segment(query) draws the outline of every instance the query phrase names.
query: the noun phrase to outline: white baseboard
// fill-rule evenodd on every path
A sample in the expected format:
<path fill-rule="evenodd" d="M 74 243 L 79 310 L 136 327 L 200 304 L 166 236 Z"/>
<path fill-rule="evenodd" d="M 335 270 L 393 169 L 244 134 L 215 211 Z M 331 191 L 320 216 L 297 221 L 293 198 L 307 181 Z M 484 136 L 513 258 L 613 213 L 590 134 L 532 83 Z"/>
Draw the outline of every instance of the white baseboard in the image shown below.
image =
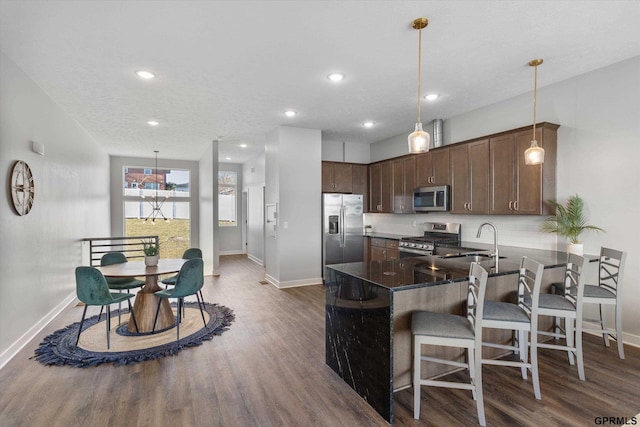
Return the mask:
<path fill-rule="evenodd" d="M 219 255 L 221 256 L 230 255 L 241 255 L 245 253 L 241 250 L 230 250 L 228 251 L 219 251 Z"/>
<path fill-rule="evenodd" d="M 313 278 L 281 282 L 277 280 L 271 276 L 265 274 L 265 279 L 270 283 L 276 287 L 280 289 L 296 287 L 314 285 L 322 284 L 322 278 Z"/>
<path fill-rule="evenodd" d="M 264 266 L 263 260 L 256 257 L 250 254 L 247 254 L 248 259 L 262 266 Z"/>
<path fill-rule="evenodd" d="M 59 304 L 55 307 L 20 337 L 0 355 L 0 370 L 25 346 L 64 309 L 76 299 L 76 293 L 74 291 Z"/>
<path fill-rule="evenodd" d="M 627 333 L 623 331 L 622 336 L 623 343 L 626 345 L 629 345 L 640 348 L 640 336 Z M 583 321 L 583 329 L 600 329 L 600 325 L 598 323 L 594 323 L 589 321 Z M 603 336 L 596 332 L 586 331 L 584 332 L 596 336 Z M 610 328 L 606 328 L 610 331 L 615 335 L 615 330 Z M 609 345 L 616 346 L 615 342 Z"/>

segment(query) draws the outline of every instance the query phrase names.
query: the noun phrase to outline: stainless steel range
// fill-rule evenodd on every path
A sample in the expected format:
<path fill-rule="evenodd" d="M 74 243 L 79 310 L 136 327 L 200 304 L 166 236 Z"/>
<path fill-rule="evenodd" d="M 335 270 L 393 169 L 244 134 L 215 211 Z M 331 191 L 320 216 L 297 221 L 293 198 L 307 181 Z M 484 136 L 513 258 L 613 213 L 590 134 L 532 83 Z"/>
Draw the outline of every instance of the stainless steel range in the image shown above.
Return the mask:
<path fill-rule="evenodd" d="M 436 246 L 440 244 L 446 244 L 450 245 L 459 243 L 461 239 L 461 224 L 457 223 L 433 223 L 429 222 L 425 224 L 425 231 L 423 236 L 409 237 L 402 238 L 399 243 L 400 258 L 404 258 L 428 255 L 432 255 Z"/>

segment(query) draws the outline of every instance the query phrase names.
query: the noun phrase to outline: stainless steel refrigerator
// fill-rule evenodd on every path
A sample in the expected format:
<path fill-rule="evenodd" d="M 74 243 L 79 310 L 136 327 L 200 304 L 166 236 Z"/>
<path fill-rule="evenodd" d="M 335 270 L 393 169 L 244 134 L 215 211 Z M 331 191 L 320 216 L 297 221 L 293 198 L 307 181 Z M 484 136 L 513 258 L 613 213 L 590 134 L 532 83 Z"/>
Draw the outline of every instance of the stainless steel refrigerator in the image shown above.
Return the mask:
<path fill-rule="evenodd" d="M 323 278 L 325 274 L 325 265 L 363 261 L 363 196 L 355 194 L 342 194 L 324 193 L 323 198 L 323 249 L 322 270 Z"/>

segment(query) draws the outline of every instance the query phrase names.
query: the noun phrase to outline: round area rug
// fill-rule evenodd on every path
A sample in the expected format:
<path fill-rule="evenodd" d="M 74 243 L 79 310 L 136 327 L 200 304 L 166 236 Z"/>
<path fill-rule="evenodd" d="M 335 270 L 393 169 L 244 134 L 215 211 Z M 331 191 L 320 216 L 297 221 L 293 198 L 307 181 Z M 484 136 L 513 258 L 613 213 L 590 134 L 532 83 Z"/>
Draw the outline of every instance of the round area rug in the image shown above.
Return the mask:
<path fill-rule="evenodd" d="M 68 365 L 76 367 L 88 367 L 110 362 L 116 366 L 132 364 L 176 354 L 182 349 L 201 345 L 205 340 L 209 340 L 227 330 L 234 319 L 233 311 L 227 307 L 215 304 L 205 303 L 205 327 L 196 302 L 185 302 L 185 314 L 180 325 L 180 340 L 176 341 L 176 328 L 172 327 L 161 332 L 152 334 L 132 334 L 126 331 L 129 318 L 128 310 L 121 311 L 122 323 L 118 326 L 118 310 L 112 310 L 111 317 L 110 349 L 107 348 L 105 323 L 107 316 L 95 316 L 85 319 L 82 332 L 77 347 L 76 340 L 80 322 L 74 323 L 47 336 L 35 351 L 34 359 L 45 365 Z"/>

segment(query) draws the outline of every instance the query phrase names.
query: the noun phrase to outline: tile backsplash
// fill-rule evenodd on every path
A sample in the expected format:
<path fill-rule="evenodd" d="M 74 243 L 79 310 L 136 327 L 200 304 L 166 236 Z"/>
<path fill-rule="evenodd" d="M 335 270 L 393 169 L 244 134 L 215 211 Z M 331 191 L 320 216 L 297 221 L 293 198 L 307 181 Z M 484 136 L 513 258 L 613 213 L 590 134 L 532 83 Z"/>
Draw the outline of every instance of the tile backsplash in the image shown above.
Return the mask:
<path fill-rule="evenodd" d="M 491 244 L 493 240 L 492 230 L 484 228 L 480 239 L 476 238 L 478 227 L 485 222 L 492 222 L 498 230 L 498 243 L 502 245 L 550 250 L 564 250 L 564 241 L 558 242 L 555 234 L 544 233 L 539 230 L 546 216 L 516 216 L 460 215 L 440 213 L 396 215 L 392 214 L 364 214 L 364 224 L 373 226 L 374 232 L 396 234 L 406 236 L 423 235 L 425 222 L 452 222 L 461 223 L 462 240 L 468 242 L 477 242 Z"/>

